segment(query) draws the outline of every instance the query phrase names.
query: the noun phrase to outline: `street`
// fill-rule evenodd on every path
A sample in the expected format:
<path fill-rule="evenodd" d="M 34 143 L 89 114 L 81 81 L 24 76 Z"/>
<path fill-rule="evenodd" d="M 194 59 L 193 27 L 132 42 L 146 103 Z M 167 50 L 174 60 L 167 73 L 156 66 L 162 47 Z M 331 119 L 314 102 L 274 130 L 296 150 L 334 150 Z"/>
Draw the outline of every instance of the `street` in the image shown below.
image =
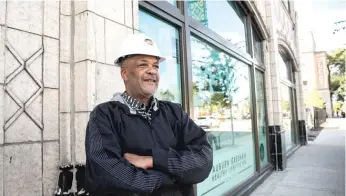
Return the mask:
<path fill-rule="evenodd" d="M 287 167 L 285 171 L 274 171 L 250 196 L 296 196 L 345 196 L 345 142 L 346 120 L 341 118 L 337 119 L 334 119 L 327 119 L 327 122 L 322 125 L 324 128 L 317 138 L 313 141 L 309 141 L 309 145 L 300 147 L 288 160 Z"/>

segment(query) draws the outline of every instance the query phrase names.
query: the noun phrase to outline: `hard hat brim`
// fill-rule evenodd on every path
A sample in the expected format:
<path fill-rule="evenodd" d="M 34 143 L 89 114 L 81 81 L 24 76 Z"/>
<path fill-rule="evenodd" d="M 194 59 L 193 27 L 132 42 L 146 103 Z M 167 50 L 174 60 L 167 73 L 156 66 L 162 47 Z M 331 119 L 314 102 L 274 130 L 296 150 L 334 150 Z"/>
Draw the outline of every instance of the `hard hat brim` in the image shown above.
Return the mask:
<path fill-rule="evenodd" d="M 123 58 L 124 58 L 126 59 L 122 60 L 123 61 L 127 59 L 127 58 L 124 57 L 128 56 L 137 55 L 144 55 L 151 56 L 159 58 L 159 63 L 161 63 L 166 60 L 166 58 L 162 56 L 156 56 L 149 54 L 130 54 L 128 55 L 122 56 L 116 59 L 115 59 L 114 63 L 115 65 L 119 65 L 119 63 L 122 63 L 118 61 L 121 60 Z"/>

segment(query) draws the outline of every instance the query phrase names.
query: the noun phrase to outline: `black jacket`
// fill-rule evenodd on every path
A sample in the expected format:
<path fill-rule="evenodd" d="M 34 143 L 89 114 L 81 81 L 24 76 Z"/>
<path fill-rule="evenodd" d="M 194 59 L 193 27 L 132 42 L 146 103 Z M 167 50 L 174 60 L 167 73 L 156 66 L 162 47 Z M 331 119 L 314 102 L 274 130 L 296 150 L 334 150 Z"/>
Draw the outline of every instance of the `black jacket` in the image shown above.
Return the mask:
<path fill-rule="evenodd" d="M 194 195 L 193 184 L 201 182 L 208 177 L 212 167 L 212 151 L 206 137 L 206 132 L 192 121 L 186 113 L 182 109 L 180 105 L 164 101 L 158 101 L 158 109 L 152 113 L 151 121 L 133 113 L 128 106 L 117 101 L 111 101 L 98 105 L 91 113 L 86 132 L 86 138 L 85 142 L 86 150 L 86 184 L 87 190 L 91 195 L 104 196 L 141 195 L 161 195 L 190 196 Z M 153 156 L 154 169 L 148 170 L 135 167 L 122 157 L 124 153 L 131 153 L 139 155 Z"/>

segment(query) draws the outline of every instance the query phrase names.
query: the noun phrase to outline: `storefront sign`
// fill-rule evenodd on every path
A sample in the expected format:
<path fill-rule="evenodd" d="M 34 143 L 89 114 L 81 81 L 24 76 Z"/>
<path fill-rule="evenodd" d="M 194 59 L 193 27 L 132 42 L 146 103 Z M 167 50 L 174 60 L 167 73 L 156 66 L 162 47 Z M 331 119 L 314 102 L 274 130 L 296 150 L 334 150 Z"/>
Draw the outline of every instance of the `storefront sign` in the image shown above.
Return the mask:
<path fill-rule="evenodd" d="M 248 141 L 240 146 L 235 145 L 218 150 L 214 151 L 214 162 L 212 170 L 208 178 L 203 182 L 197 185 L 197 196 L 211 196 L 222 195 L 230 191 L 234 187 L 253 174 L 255 170 L 254 158 L 255 158 L 252 144 L 247 145 Z"/>

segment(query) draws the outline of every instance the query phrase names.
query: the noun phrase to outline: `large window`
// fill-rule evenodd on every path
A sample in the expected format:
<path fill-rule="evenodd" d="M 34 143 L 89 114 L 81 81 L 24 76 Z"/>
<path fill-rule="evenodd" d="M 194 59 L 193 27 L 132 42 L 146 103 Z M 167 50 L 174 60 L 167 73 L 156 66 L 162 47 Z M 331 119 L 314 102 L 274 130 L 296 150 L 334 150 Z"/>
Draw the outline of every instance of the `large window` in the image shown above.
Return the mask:
<path fill-rule="evenodd" d="M 248 51 L 247 48 L 246 30 L 245 26 L 246 24 L 245 15 L 238 5 L 232 1 L 220 0 L 216 1 L 194 0 L 189 0 L 188 4 L 189 8 L 189 15 L 193 18 L 207 27 L 211 29 L 236 46 L 246 52 Z"/>
<path fill-rule="evenodd" d="M 206 130 L 208 134 L 208 138 L 213 148 L 214 154 L 213 168 L 209 177 L 203 182 L 197 185 L 197 191 L 198 195 L 208 195 L 212 196 L 225 194 L 237 185 L 253 175 L 255 171 L 255 164 L 254 143 L 252 127 L 251 104 L 249 66 L 216 49 L 208 44 L 192 36 L 191 41 L 193 84 L 194 118 L 195 122 Z"/>
<path fill-rule="evenodd" d="M 280 54 L 279 65 L 280 70 L 281 86 L 281 106 L 282 110 L 281 127 L 284 132 L 285 130 L 285 138 L 286 150 L 288 150 L 294 146 L 296 142 L 295 141 L 295 129 L 296 117 L 294 109 L 295 103 L 293 99 L 294 98 L 293 93 L 292 87 L 294 86 L 294 79 L 292 70 L 291 61 L 286 59 L 288 58 L 284 55 Z"/>
<path fill-rule="evenodd" d="M 256 31 L 254 27 L 253 30 L 253 42 L 254 56 L 259 62 L 263 63 L 264 59 L 263 61 L 263 44 L 261 39 L 260 38 L 260 37 Z"/>
<path fill-rule="evenodd" d="M 161 82 L 156 96 L 162 99 L 170 100 L 170 95 L 174 95 L 172 99 L 176 102 L 184 101 L 184 108 L 189 111 L 192 119 L 207 132 L 208 139 L 213 149 L 213 168 L 208 178 L 201 183 L 197 184 L 197 196 L 216 196 L 237 193 L 242 183 L 248 183 L 261 173 L 268 169 L 269 156 L 268 147 L 266 106 L 264 86 L 264 70 L 263 47 L 262 42 L 265 37 L 253 22 L 253 18 L 243 2 L 223 0 L 214 1 L 204 0 L 190 0 L 182 2 L 165 0 L 171 4 L 148 1 L 139 1 L 140 8 L 139 21 L 140 31 L 147 34 L 155 39 L 164 55 L 168 56 L 168 60 L 160 66 Z M 179 52 L 182 56 L 180 60 Z"/>
<path fill-rule="evenodd" d="M 266 107 L 265 101 L 264 84 L 264 76 L 263 72 L 256 70 L 255 74 L 256 88 L 256 93 L 257 113 L 257 127 L 259 142 L 260 160 L 260 164 L 261 168 L 262 168 L 268 164 L 267 140 L 267 120 L 266 111 L 265 107 Z"/>
<path fill-rule="evenodd" d="M 140 9 L 139 16 L 139 24 L 140 32 L 144 33 L 149 36 L 156 41 L 162 54 L 166 57 L 166 60 L 160 64 L 160 78 L 161 78 L 158 90 L 156 94 L 156 97 L 163 100 L 167 100 L 175 102 L 180 103 L 182 102 L 181 87 L 181 81 L 179 49 L 179 33 L 177 29 L 171 25 L 158 19 L 146 12 Z"/>

